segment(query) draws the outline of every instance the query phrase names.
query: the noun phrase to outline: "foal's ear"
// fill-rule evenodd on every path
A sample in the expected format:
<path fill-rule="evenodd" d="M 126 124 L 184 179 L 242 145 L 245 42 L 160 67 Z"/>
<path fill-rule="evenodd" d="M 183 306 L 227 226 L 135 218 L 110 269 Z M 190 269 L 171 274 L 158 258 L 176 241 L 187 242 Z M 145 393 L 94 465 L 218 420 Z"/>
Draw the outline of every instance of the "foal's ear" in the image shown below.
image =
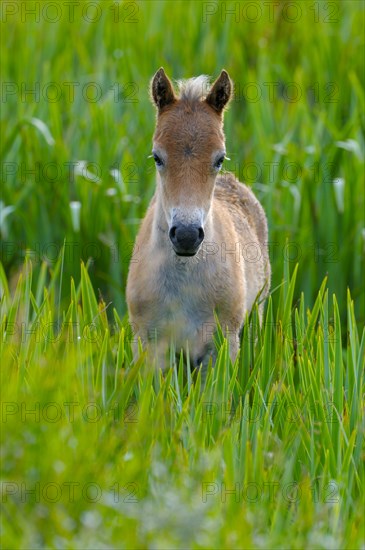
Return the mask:
<path fill-rule="evenodd" d="M 211 88 L 206 98 L 206 102 L 214 109 L 220 114 L 230 99 L 232 91 L 232 84 L 230 78 L 228 74 L 225 70 L 222 70 L 221 74 L 214 83 Z"/>
<path fill-rule="evenodd" d="M 159 111 L 176 100 L 176 99 L 173 87 L 163 68 L 161 67 L 154 76 L 152 80 L 151 88 L 151 92 L 153 100 Z"/>

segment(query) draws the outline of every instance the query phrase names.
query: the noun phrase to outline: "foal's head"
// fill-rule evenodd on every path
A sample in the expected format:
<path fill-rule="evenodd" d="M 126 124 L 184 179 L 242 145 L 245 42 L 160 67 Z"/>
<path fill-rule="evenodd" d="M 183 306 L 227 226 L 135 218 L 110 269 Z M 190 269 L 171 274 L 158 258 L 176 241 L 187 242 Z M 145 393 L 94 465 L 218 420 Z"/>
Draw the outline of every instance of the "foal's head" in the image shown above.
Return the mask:
<path fill-rule="evenodd" d="M 204 228 L 211 206 L 215 181 L 225 157 L 225 142 L 223 130 L 223 111 L 230 98 L 232 86 L 227 72 L 223 71 L 207 93 L 206 89 L 207 81 L 206 77 L 200 77 L 180 83 L 180 93 L 178 97 L 169 79 L 161 67 L 152 80 L 152 98 L 158 109 L 157 123 L 153 141 L 153 155 L 157 169 L 158 191 L 161 195 L 163 208 L 169 230 L 169 236 L 175 253 L 181 256 L 192 256 L 196 254 L 204 238 Z"/>

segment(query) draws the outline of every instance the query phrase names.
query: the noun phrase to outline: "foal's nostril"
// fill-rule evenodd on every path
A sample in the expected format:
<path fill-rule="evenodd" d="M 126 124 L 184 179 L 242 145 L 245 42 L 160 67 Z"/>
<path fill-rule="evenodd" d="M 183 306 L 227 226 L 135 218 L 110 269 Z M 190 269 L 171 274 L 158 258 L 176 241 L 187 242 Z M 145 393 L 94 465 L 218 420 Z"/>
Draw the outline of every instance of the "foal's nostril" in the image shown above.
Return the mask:
<path fill-rule="evenodd" d="M 204 238 L 204 231 L 202 227 L 200 227 L 198 231 L 199 237 L 199 241 L 202 242 Z"/>
<path fill-rule="evenodd" d="M 176 228 L 177 230 L 176 226 L 174 226 L 170 229 L 169 234 L 169 236 L 172 241 L 175 240 L 176 236 Z"/>

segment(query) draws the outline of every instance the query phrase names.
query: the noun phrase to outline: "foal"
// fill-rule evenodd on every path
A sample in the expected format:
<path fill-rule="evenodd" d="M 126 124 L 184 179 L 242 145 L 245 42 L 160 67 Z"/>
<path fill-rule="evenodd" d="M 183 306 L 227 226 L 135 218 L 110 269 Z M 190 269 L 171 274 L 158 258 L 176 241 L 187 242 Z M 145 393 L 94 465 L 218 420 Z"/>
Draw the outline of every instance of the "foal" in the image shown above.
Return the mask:
<path fill-rule="evenodd" d="M 259 293 L 262 299 L 268 295 L 270 283 L 270 266 L 267 246 L 268 234 L 266 217 L 262 207 L 251 191 L 230 173 L 218 175 L 226 154 L 223 127 L 223 111 L 231 96 L 232 86 L 227 72 L 223 70 L 211 88 L 207 91 L 207 78 L 203 76 L 180 82 L 178 97 L 162 67 L 153 77 L 151 93 L 158 112 L 152 153 L 157 169 L 157 186 L 136 240 L 136 259 L 130 266 L 126 290 L 130 321 L 137 334 L 150 350 L 153 342 L 159 366 L 164 367 L 165 354 L 172 341 L 177 351 L 189 349 L 190 366 L 207 365 L 210 357 L 214 358 L 215 348 L 213 338 L 216 311 L 223 330 L 227 331 L 232 359 L 238 352 L 240 330 Z M 261 316 L 263 305 L 261 301 L 260 310 Z"/>

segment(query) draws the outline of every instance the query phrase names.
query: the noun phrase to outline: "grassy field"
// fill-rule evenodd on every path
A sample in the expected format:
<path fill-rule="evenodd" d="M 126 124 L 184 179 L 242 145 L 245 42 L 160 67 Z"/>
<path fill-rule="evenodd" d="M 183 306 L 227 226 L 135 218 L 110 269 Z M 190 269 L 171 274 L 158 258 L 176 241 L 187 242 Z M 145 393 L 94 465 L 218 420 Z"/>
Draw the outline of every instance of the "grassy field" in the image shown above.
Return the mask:
<path fill-rule="evenodd" d="M 1 216 L 1 309 L 2 547 L 7 548 L 364 548 L 364 382 L 365 332 L 364 252 L 365 246 L 364 194 L 364 2 L 330 2 L 81 2 L 2 2 Z M 199 375 L 187 375 L 171 355 L 171 369 L 164 375 L 147 365 L 142 351 L 133 363 L 125 300 L 125 284 L 136 232 L 154 190 L 154 167 L 149 158 L 155 115 L 148 93 L 149 80 L 161 65 L 173 79 L 203 74 L 217 76 L 224 66 L 234 80 L 236 96 L 225 116 L 228 161 L 225 167 L 251 186 L 263 205 L 268 216 L 273 273 L 272 290 L 261 329 L 254 310 L 243 334 L 242 350 L 234 365 L 230 361 L 226 341 L 218 330 L 218 361 L 203 387 Z"/>

